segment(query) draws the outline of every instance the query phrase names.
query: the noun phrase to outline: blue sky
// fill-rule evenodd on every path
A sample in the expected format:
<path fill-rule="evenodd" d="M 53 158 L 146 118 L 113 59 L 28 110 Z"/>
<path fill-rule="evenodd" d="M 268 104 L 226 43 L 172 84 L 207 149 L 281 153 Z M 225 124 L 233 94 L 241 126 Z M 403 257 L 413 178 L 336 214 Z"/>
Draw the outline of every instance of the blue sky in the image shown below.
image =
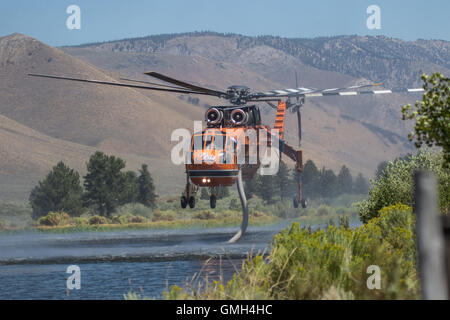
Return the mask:
<path fill-rule="evenodd" d="M 409 1 L 405 0 L 272 0 L 162 0 L 122 0 L 1 0 L 0 5 L 0 37 L 19 31 L 51 45 L 71 45 L 166 33 L 175 33 L 195 31 L 206 31 L 229 32 L 247 35 L 273 35 L 285 37 L 311 37 L 349 34 L 370 35 L 384 35 L 406 40 L 427 39 L 439 39 L 450 40 L 450 0 Z M 67 6 L 74 4 L 81 8 L 81 30 L 69 30 L 66 26 L 66 21 L 69 16 L 66 12 Z M 369 16 L 365 11 L 369 5 L 378 5 L 381 10 L 381 30 L 369 30 L 366 25 L 366 21 Z"/>

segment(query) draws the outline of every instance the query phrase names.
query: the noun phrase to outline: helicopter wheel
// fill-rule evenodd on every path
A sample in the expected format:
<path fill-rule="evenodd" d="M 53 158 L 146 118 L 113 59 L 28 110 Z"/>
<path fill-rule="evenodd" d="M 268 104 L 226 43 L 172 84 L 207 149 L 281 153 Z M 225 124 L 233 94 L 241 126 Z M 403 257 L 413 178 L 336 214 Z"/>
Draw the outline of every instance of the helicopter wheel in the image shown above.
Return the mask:
<path fill-rule="evenodd" d="M 212 194 L 210 197 L 210 206 L 212 209 L 216 208 L 216 195 Z"/>
<path fill-rule="evenodd" d="M 187 200 L 185 196 L 181 196 L 180 202 L 181 204 L 181 206 L 183 209 L 187 207 Z"/>
<path fill-rule="evenodd" d="M 302 208 L 306 208 L 307 207 L 307 203 L 306 199 L 302 199 L 301 204 Z"/>
<path fill-rule="evenodd" d="M 299 204 L 298 199 L 294 197 L 293 200 L 293 204 L 294 208 L 298 208 Z"/>
<path fill-rule="evenodd" d="M 195 199 L 192 195 L 189 199 L 189 206 L 190 208 L 194 208 L 195 206 Z"/>

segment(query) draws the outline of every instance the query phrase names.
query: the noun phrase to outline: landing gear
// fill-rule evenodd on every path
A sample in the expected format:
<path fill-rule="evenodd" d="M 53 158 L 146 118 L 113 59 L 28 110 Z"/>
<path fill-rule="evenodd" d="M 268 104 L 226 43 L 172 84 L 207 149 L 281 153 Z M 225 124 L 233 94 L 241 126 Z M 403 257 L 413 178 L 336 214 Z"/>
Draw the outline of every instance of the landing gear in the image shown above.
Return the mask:
<path fill-rule="evenodd" d="M 293 198 L 293 204 L 294 208 L 298 208 L 299 204 L 299 202 L 297 198 Z M 306 199 L 302 199 L 300 203 L 302 207 L 302 208 L 306 208 L 307 207 L 307 203 Z"/>
<path fill-rule="evenodd" d="M 195 208 L 195 195 L 198 191 L 198 187 L 191 185 L 190 181 L 189 176 L 187 176 L 187 180 L 185 190 L 182 195 L 180 199 L 180 204 L 183 209 L 187 207 L 188 204 L 190 208 Z"/>
<path fill-rule="evenodd" d="M 181 196 L 180 203 L 181 201 L 181 206 L 183 209 L 187 207 L 187 200 L 185 196 Z"/>
<path fill-rule="evenodd" d="M 212 209 L 216 208 L 216 201 L 217 199 L 215 194 L 211 194 L 210 199 L 210 206 Z"/>
<path fill-rule="evenodd" d="M 194 208 L 195 206 L 195 197 L 191 196 L 189 199 L 189 206 L 190 208 Z"/>
<path fill-rule="evenodd" d="M 301 204 L 302 208 L 306 208 L 307 207 L 307 203 L 306 199 L 302 199 Z"/>

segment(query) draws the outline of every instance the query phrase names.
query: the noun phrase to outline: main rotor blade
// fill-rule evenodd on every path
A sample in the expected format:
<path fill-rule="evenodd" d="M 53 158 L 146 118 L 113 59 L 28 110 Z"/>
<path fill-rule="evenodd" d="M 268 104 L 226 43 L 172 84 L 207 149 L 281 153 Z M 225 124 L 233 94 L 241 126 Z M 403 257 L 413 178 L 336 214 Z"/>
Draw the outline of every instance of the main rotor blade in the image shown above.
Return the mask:
<path fill-rule="evenodd" d="M 191 91 L 187 90 L 162 88 L 144 86 L 121 83 L 102 81 L 98 80 L 94 80 L 75 78 L 65 77 L 52 75 L 34 74 L 27 74 L 30 76 L 57 79 L 75 81 L 87 83 L 102 84 L 108 85 L 125 87 L 142 89 L 146 89 L 158 91 L 171 92 L 191 94 L 212 95 L 204 92 Z"/>
<path fill-rule="evenodd" d="M 166 82 L 170 83 L 189 89 L 194 90 L 198 92 L 202 92 L 219 97 L 226 97 L 227 93 L 226 92 L 218 91 L 198 86 L 185 82 L 172 78 L 156 72 L 151 71 L 149 72 L 145 72 L 144 74 L 158 79 Z"/>
<path fill-rule="evenodd" d="M 123 78 L 118 78 L 121 80 L 133 82 L 139 83 L 143 83 L 153 85 L 169 88 L 184 90 L 186 90 L 185 88 L 173 86 L 156 83 L 147 81 L 133 79 Z"/>
<path fill-rule="evenodd" d="M 401 89 L 394 89 L 378 90 L 356 91 L 331 92 L 308 93 L 307 93 L 303 96 L 308 97 L 313 97 L 334 96 L 348 96 L 361 95 L 372 94 L 376 95 L 380 94 L 401 93 L 417 93 L 426 91 L 422 88 L 403 88 Z"/>
<path fill-rule="evenodd" d="M 376 83 L 374 84 L 357 85 L 341 88 L 316 89 L 308 88 L 285 89 L 256 93 L 252 94 L 252 99 L 256 98 L 279 97 L 286 97 L 307 96 L 308 94 L 319 93 L 334 93 L 339 91 L 346 90 L 359 89 L 368 87 L 379 86 L 382 84 L 380 83 Z"/>

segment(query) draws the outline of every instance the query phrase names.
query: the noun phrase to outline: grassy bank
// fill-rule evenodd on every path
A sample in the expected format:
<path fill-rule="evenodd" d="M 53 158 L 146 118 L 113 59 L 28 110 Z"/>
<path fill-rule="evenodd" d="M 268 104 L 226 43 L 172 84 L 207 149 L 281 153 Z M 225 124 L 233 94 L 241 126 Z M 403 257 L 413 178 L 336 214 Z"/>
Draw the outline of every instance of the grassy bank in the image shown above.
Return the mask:
<path fill-rule="evenodd" d="M 353 228 L 330 226 L 326 229 L 312 231 L 307 228 L 301 228 L 297 222 L 276 236 L 269 256 L 258 255 L 247 259 L 239 270 L 228 283 L 214 282 L 197 282 L 195 286 L 187 286 L 183 288 L 173 286 L 165 294 L 165 299 L 414 299 L 419 298 L 419 291 L 416 261 L 415 239 L 414 235 L 415 221 L 410 207 L 400 204 L 380 209 L 380 216 L 357 228 Z M 374 265 L 379 267 L 381 280 L 379 289 L 369 289 L 367 284 L 369 276 L 368 267 Z"/>
<path fill-rule="evenodd" d="M 149 208 L 139 204 L 128 204 L 118 208 L 110 217 L 99 216 L 94 210 L 89 210 L 78 217 L 71 217 L 63 212 L 52 212 L 36 221 L 31 220 L 31 208 L 25 204 L 6 204 L 0 205 L 0 231 L 12 232 L 28 230 L 43 232 L 63 232 L 104 231 L 134 229 L 174 229 L 189 228 L 238 227 L 242 220 L 241 206 L 236 194 L 218 201 L 216 209 L 210 209 L 208 200 L 198 199 L 195 209 L 180 209 L 179 198 L 171 197 L 159 199 L 157 209 Z M 354 200 L 354 196 L 343 196 L 330 202 L 334 207 L 326 205 L 324 201 L 315 201 L 306 209 L 293 207 L 290 199 L 269 204 L 256 197 L 249 200 L 249 225 L 253 226 L 274 224 L 283 220 L 297 221 L 303 225 L 323 224 L 332 220 L 336 221 L 344 215 L 350 219 L 356 219 L 356 210 L 349 205 Z"/>

